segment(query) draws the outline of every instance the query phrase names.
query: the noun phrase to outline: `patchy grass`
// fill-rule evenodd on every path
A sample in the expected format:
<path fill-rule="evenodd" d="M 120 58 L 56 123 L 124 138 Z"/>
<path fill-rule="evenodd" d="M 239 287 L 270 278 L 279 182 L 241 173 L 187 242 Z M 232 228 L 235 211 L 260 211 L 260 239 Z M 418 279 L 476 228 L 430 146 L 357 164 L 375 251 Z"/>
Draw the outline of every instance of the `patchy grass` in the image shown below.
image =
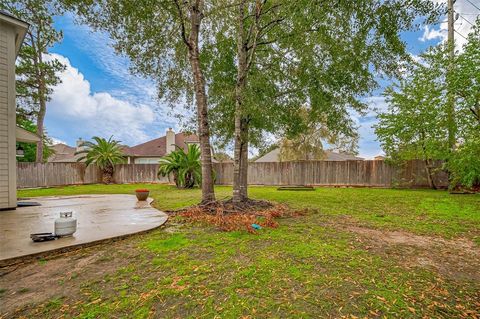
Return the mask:
<path fill-rule="evenodd" d="M 46 263 L 25 265 L 0 278 L 0 301 L 5 317 L 128 318 L 350 318 L 354 317 L 385 318 L 478 318 L 480 310 L 480 248 L 473 244 L 479 233 L 480 196 L 453 196 L 443 191 L 321 188 L 311 192 L 279 192 L 269 187 L 251 187 L 252 197 L 286 203 L 295 208 L 316 208 L 304 216 L 279 219 L 280 228 L 262 230 L 253 235 L 241 231 L 223 232 L 213 227 L 182 222 L 179 218 L 172 219 L 166 228 L 110 244 L 91 247 L 50 260 Z M 199 198 L 199 190 L 180 190 L 164 185 L 90 185 L 72 187 L 20 191 L 22 196 L 99 193 L 132 193 L 135 188 L 144 187 L 151 189 L 157 207 L 166 210 L 194 204 Z M 217 187 L 218 197 L 226 197 L 232 189 L 228 187 Z M 18 291 L 22 289 L 23 300 L 19 300 Z"/>
<path fill-rule="evenodd" d="M 322 214 L 342 217 L 346 216 L 366 226 L 394 230 L 404 230 L 425 235 L 436 235 L 448 238 L 464 236 L 480 242 L 480 195 L 452 195 L 445 191 L 421 190 L 408 190 L 359 188 L 318 188 L 313 191 L 277 191 L 275 187 L 250 187 L 249 191 L 251 198 L 262 199 L 288 204 L 293 208 L 305 208 L 318 209 Z M 121 193 L 134 194 L 134 190 L 138 188 L 148 188 L 151 192 L 151 197 L 155 198 L 154 206 L 162 210 L 174 210 L 198 203 L 200 196 L 200 190 L 196 189 L 186 190 L 178 190 L 174 186 L 154 184 L 124 184 L 120 185 L 88 185 L 26 190 L 19 191 L 20 197 L 88 194 L 108 194 Z M 231 196 L 231 187 L 221 186 L 216 188 L 217 198 L 222 199 Z"/>

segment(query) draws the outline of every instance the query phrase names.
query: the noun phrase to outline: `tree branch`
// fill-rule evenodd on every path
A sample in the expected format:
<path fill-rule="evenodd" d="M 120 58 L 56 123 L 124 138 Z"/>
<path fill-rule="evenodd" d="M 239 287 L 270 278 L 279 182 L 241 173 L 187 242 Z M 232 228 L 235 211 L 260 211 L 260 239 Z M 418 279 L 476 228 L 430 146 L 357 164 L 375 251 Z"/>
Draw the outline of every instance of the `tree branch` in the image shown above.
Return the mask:
<path fill-rule="evenodd" d="M 192 47 L 189 41 L 188 40 L 186 33 L 185 25 L 184 23 L 185 19 L 183 13 L 183 12 L 178 1 L 179 0 L 174 0 L 175 5 L 177 9 L 179 15 L 181 28 L 181 34 L 183 42 L 186 44 L 189 49 L 192 49 Z"/>

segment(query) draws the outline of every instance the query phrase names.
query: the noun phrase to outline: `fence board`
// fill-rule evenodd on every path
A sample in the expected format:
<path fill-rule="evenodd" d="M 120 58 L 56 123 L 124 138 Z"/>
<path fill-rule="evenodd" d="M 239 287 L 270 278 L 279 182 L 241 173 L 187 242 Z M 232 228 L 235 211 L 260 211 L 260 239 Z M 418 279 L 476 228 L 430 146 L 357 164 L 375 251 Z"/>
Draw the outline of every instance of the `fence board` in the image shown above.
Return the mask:
<path fill-rule="evenodd" d="M 421 188 L 428 187 L 428 181 L 424 161 L 415 160 L 398 167 L 390 165 L 382 161 L 312 161 L 290 162 L 250 163 L 248 171 L 248 183 L 255 185 L 306 185 L 329 186 L 378 187 L 402 187 Z M 98 183 L 101 182 L 101 171 L 93 165 L 87 167 L 82 163 L 17 163 L 17 184 L 19 188 L 40 187 Z M 157 178 L 158 164 L 123 164 L 115 166 L 114 183 L 168 183 L 169 179 L 165 177 Z M 233 183 L 233 163 L 214 163 L 213 166 L 216 173 L 216 184 L 229 185 Z M 440 170 L 434 175 L 434 180 L 439 187 L 445 187 L 449 184 L 446 173 Z M 441 167 L 442 162 L 437 162 L 435 167 Z"/>
<path fill-rule="evenodd" d="M 383 161 L 365 160 L 367 161 L 318 161 L 249 163 L 248 183 L 255 185 L 301 185 L 334 186 L 375 187 L 401 187 L 422 188 L 429 187 L 424 162 L 419 160 L 408 161 L 404 166 L 393 166 Z M 216 174 L 216 184 L 229 185 L 233 183 L 233 163 L 213 163 Z M 440 170 L 435 173 L 434 181 L 438 187 L 447 187 L 448 181 L 446 173 Z M 435 167 L 441 167 L 442 162 L 437 162 Z"/>

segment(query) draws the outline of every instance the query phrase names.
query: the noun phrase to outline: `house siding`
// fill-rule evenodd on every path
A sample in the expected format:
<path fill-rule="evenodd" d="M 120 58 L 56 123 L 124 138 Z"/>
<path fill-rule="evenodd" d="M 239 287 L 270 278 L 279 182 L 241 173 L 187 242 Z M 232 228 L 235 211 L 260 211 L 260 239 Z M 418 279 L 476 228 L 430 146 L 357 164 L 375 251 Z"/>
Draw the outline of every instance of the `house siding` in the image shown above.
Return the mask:
<path fill-rule="evenodd" d="M 0 209 L 11 208 L 16 207 L 16 161 L 15 154 L 16 150 L 15 135 L 16 118 L 15 117 L 15 42 L 15 33 L 12 27 L 4 23 L 0 22 Z"/>
<path fill-rule="evenodd" d="M 161 157 L 136 157 L 138 158 L 134 158 L 134 164 L 158 164 Z"/>

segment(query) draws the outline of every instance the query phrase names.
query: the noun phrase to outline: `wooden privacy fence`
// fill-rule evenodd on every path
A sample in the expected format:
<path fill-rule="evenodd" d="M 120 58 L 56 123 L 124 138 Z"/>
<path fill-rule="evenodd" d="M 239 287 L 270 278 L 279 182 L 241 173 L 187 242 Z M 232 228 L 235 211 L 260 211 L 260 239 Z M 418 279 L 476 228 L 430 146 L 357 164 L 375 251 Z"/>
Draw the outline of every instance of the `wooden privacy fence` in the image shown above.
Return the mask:
<path fill-rule="evenodd" d="M 159 164 L 120 164 L 116 165 L 114 175 L 114 181 L 117 183 L 169 183 L 169 178 L 165 177 L 158 178 L 157 176 Z"/>
<path fill-rule="evenodd" d="M 308 185 L 331 186 L 380 187 L 407 187 L 418 188 L 429 187 L 424 161 L 410 161 L 400 167 L 390 165 L 382 161 L 368 161 L 317 161 L 254 163 L 249 164 L 248 183 L 254 185 Z M 93 165 L 86 168 L 83 163 L 17 163 L 17 187 L 22 188 L 101 183 L 101 171 Z M 115 183 L 169 183 L 168 178 L 157 178 L 158 164 L 122 164 L 115 167 L 114 179 Z M 214 169 L 216 173 L 216 184 L 229 185 L 233 183 L 233 163 L 214 163 Z M 443 171 L 437 171 L 434 178 L 437 186 L 442 187 L 447 187 L 447 176 Z M 439 168 L 441 163 L 436 163 Z"/>
<path fill-rule="evenodd" d="M 81 163 L 23 163 L 19 162 L 17 165 L 17 188 L 41 187 L 54 186 L 97 183 L 101 181 L 102 173 L 96 166 L 85 167 L 85 164 Z"/>
<path fill-rule="evenodd" d="M 410 161 L 402 166 L 393 166 L 382 161 L 370 160 L 363 161 L 312 161 L 249 163 L 248 183 L 252 185 L 303 185 L 336 186 L 377 187 L 402 187 L 423 188 L 429 186 L 424 162 L 419 160 Z M 214 168 L 217 175 L 217 184 L 232 185 L 233 177 L 233 165 L 229 163 L 215 163 Z M 446 174 L 441 171 L 437 171 L 434 178 L 437 187 L 448 187 L 448 180 Z M 442 166 L 439 161 L 437 167 Z"/>

